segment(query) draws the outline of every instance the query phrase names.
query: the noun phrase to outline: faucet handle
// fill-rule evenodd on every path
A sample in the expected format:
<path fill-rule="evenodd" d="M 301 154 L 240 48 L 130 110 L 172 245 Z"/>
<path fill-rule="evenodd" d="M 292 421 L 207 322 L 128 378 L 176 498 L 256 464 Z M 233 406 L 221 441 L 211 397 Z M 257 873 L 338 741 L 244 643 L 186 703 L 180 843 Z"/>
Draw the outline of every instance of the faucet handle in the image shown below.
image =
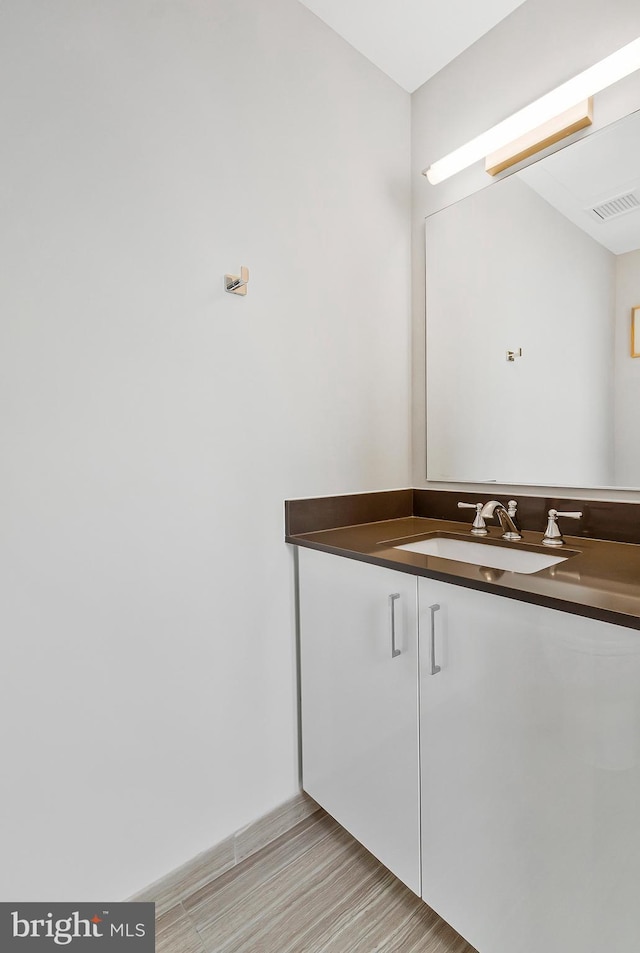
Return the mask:
<path fill-rule="evenodd" d="M 516 536 L 514 537 L 506 537 L 509 538 L 522 538 L 520 534 L 519 528 L 516 523 L 517 507 L 518 505 L 516 500 L 510 499 L 507 504 L 507 513 L 511 520 L 515 528 Z"/>
<path fill-rule="evenodd" d="M 564 545 L 564 540 L 557 524 L 557 517 L 576 519 L 582 518 L 582 511 L 561 512 L 553 508 L 548 511 L 548 522 L 546 530 L 542 540 L 543 544 L 549 546 L 559 546 Z"/>
<path fill-rule="evenodd" d="M 475 535 L 479 535 L 483 536 L 488 534 L 485 521 L 481 514 L 483 506 L 481 502 L 476 504 L 464 502 L 458 502 L 458 508 L 468 508 L 476 510 L 476 515 L 472 526 L 471 533 Z"/>

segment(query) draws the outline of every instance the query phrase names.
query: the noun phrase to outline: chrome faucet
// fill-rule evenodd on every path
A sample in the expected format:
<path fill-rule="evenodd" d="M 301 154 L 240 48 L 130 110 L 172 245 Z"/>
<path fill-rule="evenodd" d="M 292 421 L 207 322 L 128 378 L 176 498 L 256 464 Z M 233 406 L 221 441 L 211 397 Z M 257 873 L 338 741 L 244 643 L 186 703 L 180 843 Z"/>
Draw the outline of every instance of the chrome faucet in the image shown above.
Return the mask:
<path fill-rule="evenodd" d="M 480 514 L 482 518 L 490 518 L 497 514 L 500 525 L 503 531 L 502 538 L 508 540 L 521 540 L 522 536 L 516 524 L 515 520 L 517 508 L 517 502 L 513 500 L 508 501 L 508 508 L 503 505 L 500 501 L 492 500 L 484 504 Z"/>

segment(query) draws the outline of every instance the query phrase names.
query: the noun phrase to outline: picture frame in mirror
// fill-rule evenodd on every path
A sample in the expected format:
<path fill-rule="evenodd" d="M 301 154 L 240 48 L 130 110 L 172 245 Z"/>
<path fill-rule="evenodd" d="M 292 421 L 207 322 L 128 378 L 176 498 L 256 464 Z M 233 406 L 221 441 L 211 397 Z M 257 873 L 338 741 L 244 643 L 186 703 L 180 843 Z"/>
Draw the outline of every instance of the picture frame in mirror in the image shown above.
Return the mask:
<path fill-rule="evenodd" d="M 632 308 L 631 315 L 631 341 L 630 346 L 632 359 L 640 357 L 640 305 Z"/>

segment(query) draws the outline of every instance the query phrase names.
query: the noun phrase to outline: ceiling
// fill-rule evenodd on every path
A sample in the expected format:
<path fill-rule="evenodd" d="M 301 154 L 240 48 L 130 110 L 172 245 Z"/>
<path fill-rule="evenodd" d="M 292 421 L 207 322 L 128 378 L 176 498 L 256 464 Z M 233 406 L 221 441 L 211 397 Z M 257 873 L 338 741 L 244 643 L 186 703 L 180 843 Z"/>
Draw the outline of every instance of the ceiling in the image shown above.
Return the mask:
<path fill-rule="evenodd" d="M 339 0 L 300 0 L 305 6 L 402 87 L 411 93 L 519 6 L 524 0 L 443 0 Z"/>

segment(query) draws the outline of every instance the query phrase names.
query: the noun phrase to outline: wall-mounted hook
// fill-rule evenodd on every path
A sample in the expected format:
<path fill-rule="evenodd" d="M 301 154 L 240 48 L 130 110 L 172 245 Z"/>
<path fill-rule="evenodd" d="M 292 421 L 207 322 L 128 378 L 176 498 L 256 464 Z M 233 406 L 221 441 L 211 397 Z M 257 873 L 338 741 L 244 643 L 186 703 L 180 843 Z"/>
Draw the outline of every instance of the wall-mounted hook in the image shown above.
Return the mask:
<path fill-rule="evenodd" d="M 225 274 L 224 278 L 225 282 L 225 290 L 230 293 L 241 295 L 247 295 L 247 286 L 249 278 L 249 269 L 242 265 L 240 276 Z"/>

